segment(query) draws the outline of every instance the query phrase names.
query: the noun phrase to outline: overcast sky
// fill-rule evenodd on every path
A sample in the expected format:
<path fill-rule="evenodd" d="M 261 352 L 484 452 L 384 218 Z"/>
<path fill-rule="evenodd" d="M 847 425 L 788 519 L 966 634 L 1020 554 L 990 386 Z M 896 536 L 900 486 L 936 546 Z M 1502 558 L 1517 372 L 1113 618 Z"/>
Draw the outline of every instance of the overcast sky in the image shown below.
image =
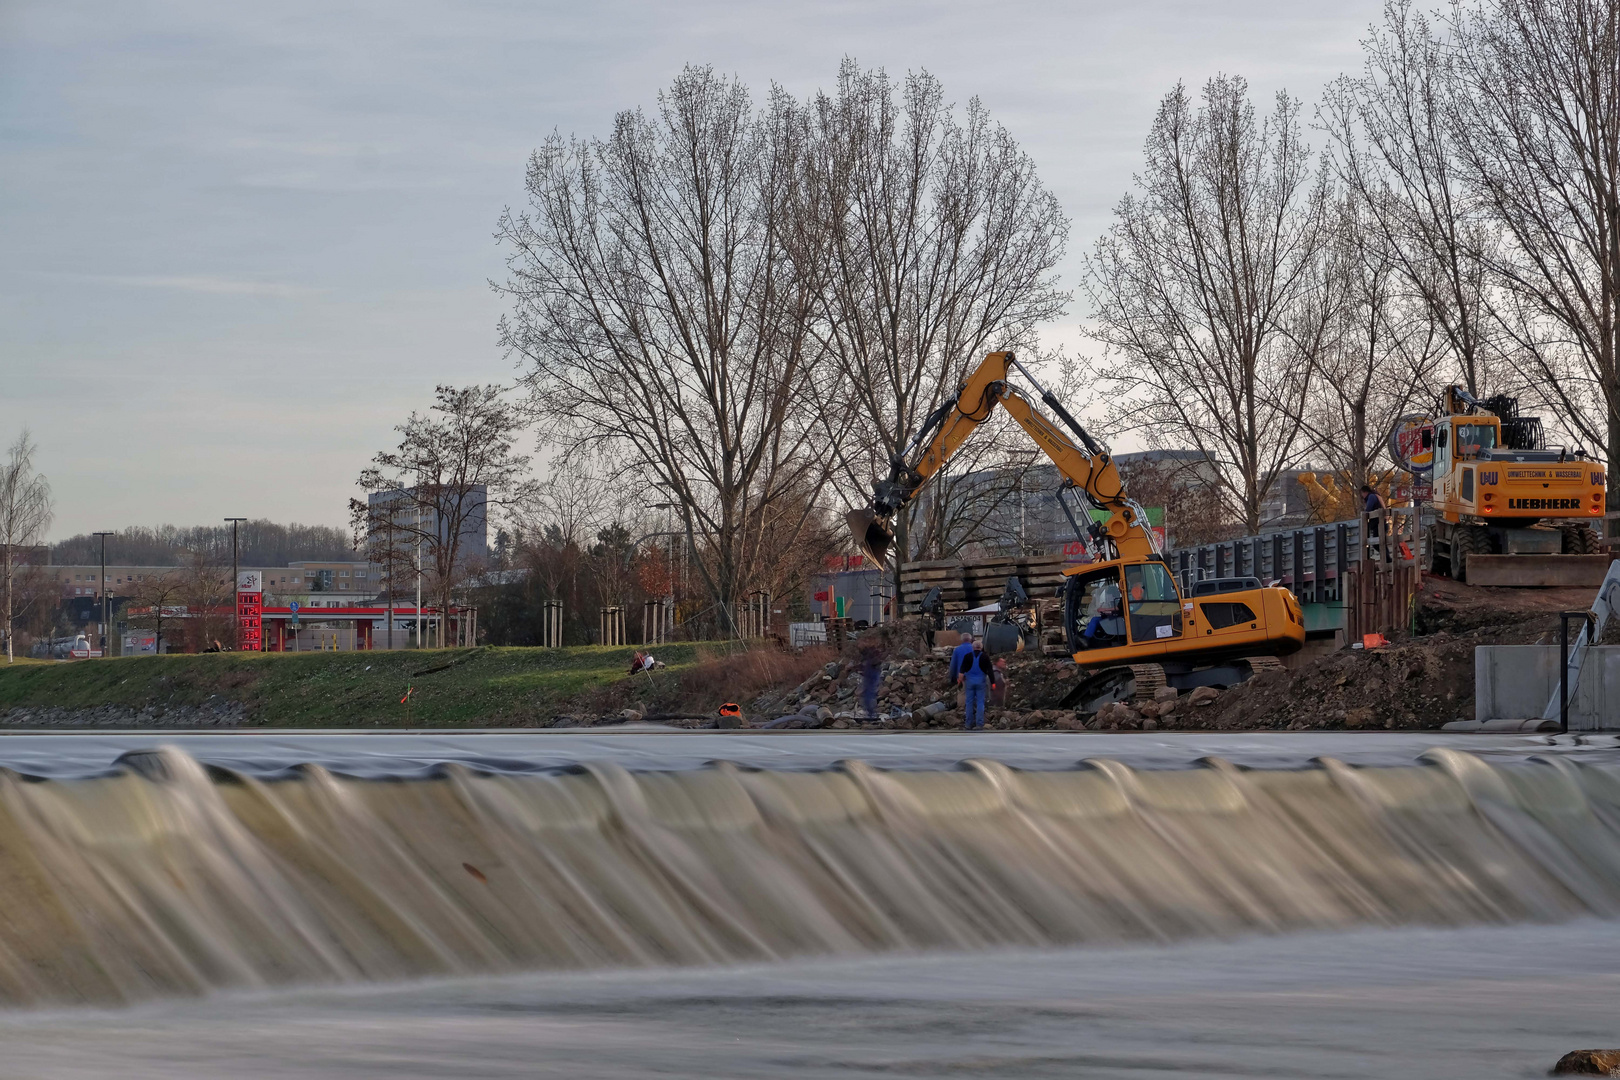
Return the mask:
<path fill-rule="evenodd" d="M 232 514 L 341 526 L 357 472 L 408 412 L 428 405 L 435 382 L 510 381 L 514 370 L 494 344 L 501 304 L 486 285 L 503 267 L 491 234 L 502 207 L 521 202 L 525 158 L 547 132 L 605 135 L 616 110 L 648 105 L 685 63 L 710 63 L 761 90 L 773 79 L 800 95 L 830 84 L 843 55 L 896 72 L 927 67 L 959 103 L 977 94 L 1031 153 L 1073 220 L 1066 284 L 1130 181 L 1157 100 L 1179 79 L 1196 85 L 1218 71 L 1246 75 L 1263 110 L 1279 88 L 1314 102 L 1326 80 L 1358 65 L 1358 42 L 1378 13 L 1378 0 L 1185 2 L 515 3 L 162 0 L 0 0 L 0 441 L 30 426 L 58 501 L 53 536 L 140 524 L 213 522 Z M 1082 304 L 1050 336 L 1073 341 Z"/>

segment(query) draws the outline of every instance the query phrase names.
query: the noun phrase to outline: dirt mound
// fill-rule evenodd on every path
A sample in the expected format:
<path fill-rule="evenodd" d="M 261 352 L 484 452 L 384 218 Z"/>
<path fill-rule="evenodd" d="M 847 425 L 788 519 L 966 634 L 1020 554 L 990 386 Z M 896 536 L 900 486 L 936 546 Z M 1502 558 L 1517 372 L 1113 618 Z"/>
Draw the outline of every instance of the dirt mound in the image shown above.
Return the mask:
<path fill-rule="evenodd" d="M 1558 612 L 1587 610 L 1594 600 L 1595 590 L 1587 588 L 1530 589 L 1522 588 L 1480 588 L 1457 583 L 1445 578 L 1430 578 L 1425 581 L 1414 606 L 1413 628 L 1418 635 L 1432 635 L 1440 632 L 1463 633 L 1475 630 L 1486 630 L 1513 638 L 1492 642 L 1504 644 L 1522 643 L 1519 624 L 1527 620 L 1536 626 L 1535 635 L 1543 634 L 1549 626 L 1556 634 Z"/>
<path fill-rule="evenodd" d="M 1558 611 L 1587 609 L 1593 600 L 1592 590 L 1476 588 L 1441 579 L 1429 579 L 1415 602 L 1413 623 L 1420 631 L 1415 635 L 1396 635 L 1389 645 L 1373 649 L 1343 649 L 1292 670 L 1263 676 L 1224 692 L 1210 708 L 1188 712 L 1182 727 L 1193 729 L 1433 729 L 1455 719 L 1474 719 L 1474 658 L 1477 645 L 1552 644 L 1558 640 Z"/>

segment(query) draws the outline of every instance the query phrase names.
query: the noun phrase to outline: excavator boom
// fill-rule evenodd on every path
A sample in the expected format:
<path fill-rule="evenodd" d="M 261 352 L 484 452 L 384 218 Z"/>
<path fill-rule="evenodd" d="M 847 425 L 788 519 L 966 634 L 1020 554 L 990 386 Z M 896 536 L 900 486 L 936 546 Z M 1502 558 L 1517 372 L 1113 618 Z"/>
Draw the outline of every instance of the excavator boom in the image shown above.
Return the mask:
<path fill-rule="evenodd" d="M 1041 386 L 1011 351 L 988 354 L 959 390 L 926 419 L 903 451 L 892 458 L 889 476 L 877 483 L 871 505 L 849 514 L 846 520 L 863 553 L 878 567 L 887 567 L 894 542 L 892 521 L 999 405 L 1028 433 L 1069 483 L 1110 516 L 1102 528 L 1122 558 L 1143 557 L 1158 551 L 1141 509 L 1126 496 L 1124 485 L 1112 458 L 1047 389 Z M 1008 382 L 1009 371 L 1015 366 L 1039 392 L 1042 402 L 1060 418 L 1067 432 L 1043 414 L 1023 391 Z"/>

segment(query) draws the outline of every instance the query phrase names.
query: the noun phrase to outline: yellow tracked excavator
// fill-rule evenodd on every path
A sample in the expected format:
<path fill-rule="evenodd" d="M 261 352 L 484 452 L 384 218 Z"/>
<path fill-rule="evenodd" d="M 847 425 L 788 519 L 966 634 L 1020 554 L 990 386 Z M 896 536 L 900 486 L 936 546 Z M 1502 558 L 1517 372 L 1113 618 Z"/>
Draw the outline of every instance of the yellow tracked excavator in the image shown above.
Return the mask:
<path fill-rule="evenodd" d="M 1113 457 L 1010 352 L 991 352 L 952 397 L 927 417 L 903 451 L 891 459 L 889 476 L 877 483 L 869 507 L 850 513 L 847 523 L 864 554 L 880 567 L 887 566 L 894 540 L 892 521 L 999 405 L 1027 432 L 1065 478 L 1065 487 L 1108 515 L 1105 522 L 1091 525 L 1087 542 L 1096 559 L 1065 570 L 1064 627 L 1067 647 L 1086 673 L 1063 703 L 1089 712 L 1116 700 L 1151 700 L 1160 687 L 1230 686 L 1261 672 L 1282 667 L 1276 657 L 1298 651 L 1306 637 L 1298 600 L 1285 588 L 1263 586 L 1256 578 L 1239 578 L 1197 583 L 1191 595 L 1183 596 L 1147 525 L 1145 512 L 1128 496 Z M 1026 392 L 1008 381 L 1015 366 L 1064 427 L 1045 416 Z"/>

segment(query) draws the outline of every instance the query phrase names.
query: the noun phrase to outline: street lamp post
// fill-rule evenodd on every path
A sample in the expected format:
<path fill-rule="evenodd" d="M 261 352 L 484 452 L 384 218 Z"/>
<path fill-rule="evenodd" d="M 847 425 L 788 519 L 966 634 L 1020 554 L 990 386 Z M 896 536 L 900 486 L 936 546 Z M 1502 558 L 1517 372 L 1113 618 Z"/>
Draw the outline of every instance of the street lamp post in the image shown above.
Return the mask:
<path fill-rule="evenodd" d="M 668 542 L 666 554 L 666 570 L 668 578 L 668 591 L 667 596 L 668 610 L 665 616 L 664 630 L 668 633 L 673 633 L 676 600 L 675 585 L 675 577 L 673 511 L 678 504 L 674 502 L 651 503 L 651 509 L 666 509 L 666 525 Z"/>
<path fill-rule="evenodd" d="M 415 509 L 414 517 L 415 533 L 413 544 L 415 560 L 416 582 L 415 606 L 416 612 L 415 629 L 417 650 L 423 648 L 422 592 L 423 588 L 423 568 L 421 552 L 421 528 L 422 514 L 419 504 Z"/>
<path fill-rule="evenodd" d="M 232 523 L 232 573 L 230 583 L 231 613 L 233 628 L 233 649 L 240 652 L 240 617 L 237 611 L 239 584 L 238 551 L 238 529 L 239 523 L 249 519 L 241 517 L 228 517 L 222 520 Z"/>
<path fill-rule="evenodd" d="M 395 526 L 393 504 L 388 504 L 389 518 L 386 536 L 386 552 L 383 572 L 385 576 L 387 592 L 386 596 L 387 614 L 385 641 L 387 650 L 392 651 L 394 640 L 394 603 L 393 590 L 396 570 L 394 556 L 394 538 Z"/>
<path fill-rule="evenodd" d="M 107 589 L 106 538 L 116 533 L 104 531 L 91 534 L 101 538 L 100 559 L 100 580 L 98 584 L 98 590 L 101 600 L 102 617 L 101 621 L 102 633 L 102 655 L 105 659 L 110 653 L 110 611 Z"/>

